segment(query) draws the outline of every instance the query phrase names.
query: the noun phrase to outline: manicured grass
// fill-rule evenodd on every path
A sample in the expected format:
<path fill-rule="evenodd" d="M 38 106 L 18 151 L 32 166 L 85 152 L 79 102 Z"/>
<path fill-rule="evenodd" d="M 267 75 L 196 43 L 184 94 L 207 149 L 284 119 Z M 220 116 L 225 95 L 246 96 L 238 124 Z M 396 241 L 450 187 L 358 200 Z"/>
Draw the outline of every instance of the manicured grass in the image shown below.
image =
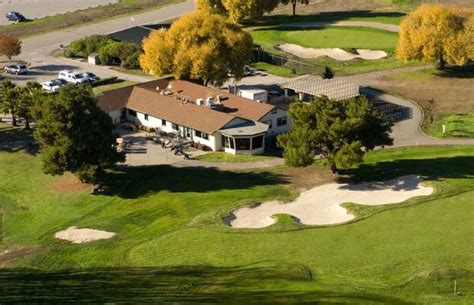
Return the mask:
<path fill-rule="evenodd" d="M 133 13 L 138 13 L 168 5 L 176 4 L 185 0 L 126 0 L 121 2 L 102 6 L 88 8 L 62 14 L 35 19 L 31 21 L 11 24 L 0 29 L 0 34 L 18 37 L 25 37 L 75 26 L 80 26 L 104 21 L 108 19 L 126 16 Z"/>
<path fill-rule="evenodd" d="M 299 75 L 301 74 L 286 67 L 282 66 L 278 66 L 270 64 L 263 62 L 258 62 L 251 65 L 253 69 L 254 68 L 259 71 L 263 71 L 268 73 L 274 75 L 285 77 L 294 77 Z M 297 73 L 292 73 L 295 72 Z"/>
<path fill-rule="evenodd" d="M 379 50 L 384 50 L 392 53 L 396 45 L 398 38 L 398 34 L 386 31 L 371 28 L 359 27 L 331 27 L 327 28 L 320 28 L 304 30 L 292 28 L 267 28 L 260 30 L 251 31 L 252 36 L 256 42 L 266 48 L 271 48 L 276 45 L 282 43 L 291 43 L 300 45 L 304 47 L 313 48 L 337 48 L 348 49 L 355 48 Z"/>
<path fill-rule="evenodd" d="M 361 73 L 379 70 L 387 70 L 402 67 L 419 65 L 419 63 L 405 63 L 397 60 L 394 55 L 396 45 L 398 38 L 398 33 L 389 32 L 377 29 L 361 27 L 335 27 L 300 30 L 293 28 L 286 28 L 283 26 L 263 26 L 250 32 L 255 42 L 260 45 L 265 50 L 272 53 L 286 56 L 286 53 L 275 49 L 278 44 L 287 43 L 292 43 L 306 47 L 319 48 L 340 48 L 345 49 L 360 48 L 378 50 L 382 50 L 390 54 L 386 58 L 375 60 L 371 60 L 355 59 L 347 61 L 339 61 L 324 56 L 312 59 L 301 59 L 301 61 L 315 65 L 315 74 L 321 73 L 327 65 L 340 75 Z"/>
<path fill-rule="evenodd" d="M 204 155 L 198 156 L 194 159 L 202 161 L 211 162 L 234 163 L 249 162 L 263 161 L 272 159 L 275 157 L 263 155 L 234 155 L 223 152 L 215 152 L 209 153 Z"/>
<path fill-rule="evenodd" d="M 464 114 L 456 114 L 444 116 L 435 120 L 429 127 L 428 132 L 432 135 L 438 137 L 467 137 L 471 138 L 474 137 L 474 113 L 468 113 Z M 442 127 L 445 124 L 446 132 L 444 135 Z"/>
<path fill-rule="evenodd" d="M 134 85 L 136 84 L 136 82 L 128 81 L 123 81 L 112 84 L 95 87 L 94 86 L 93 91 L 95 94 L 99 94 L 103 92 L 121 88 Z"/>
<path fill-rule="evenodd" d="M 366 219 L 343 225 L 311 228 L 293 224 L 290 217 L 278 217 L 283 222 L 263 230 L 235 230 L 225 226 L 222 220 L 233 208 L 261 201 L 290 199 L 297 195 L 294 186 L 288 184 L 289 170 L 284 167 L 250 172 L 230 172 L 199 168 L 179 168 L 168 166 L 120 169 L 111 173 L 107 182 L 108 194 L 92 196 L 85 190 L 77 190 L 62 178 L 42 175 L 39 157 L 20 152 L 15 153 L 0 151 L 0 204 L 4 210 L 2 243 L 12 249 L 29 249 L 31 253 L 8 263 L 9 269 L 0 274 L 0 294 L 5 301 L 37 300 L 39 294 L 48 292 L 47 300 L 70 300 L 147 302 L 151 300 L 211 303 L 230 303 L 266 304 L 331 302 L 348 303 L 468 303 L 474 301 L 474 250 L 472 197 L 474 193 L 474 168 L 466 165 L 474 163 L 474 147 L 420 147 L 378 151 L 368 155 L 364 164 L 345 173 L 350 179 L 357 181 L 389 179 L 408 174 L 418 174 L 437 189 L 433 197 L 413 199 L 405 204 L 369 209 L 363 213 Z M 79 245 L 55 240 L 52 234 L 72 225 L 117 232 L 112 239 Z M 453 297 L 451 291 L 454 278 L 463 296 Z M 321 166 L 314 166 L 315 171 L 321 170 Z M 38 268 L 33 271 L 19 268 Z"/>

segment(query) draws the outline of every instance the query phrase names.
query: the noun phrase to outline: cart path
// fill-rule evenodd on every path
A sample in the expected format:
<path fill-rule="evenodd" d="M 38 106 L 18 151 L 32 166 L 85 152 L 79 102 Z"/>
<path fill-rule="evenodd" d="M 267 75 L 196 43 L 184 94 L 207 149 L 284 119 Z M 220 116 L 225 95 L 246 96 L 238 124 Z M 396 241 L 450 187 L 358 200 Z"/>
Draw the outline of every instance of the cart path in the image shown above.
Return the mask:
<path fill-rule="evenodd" d="M 375 22 L 363 21 L 337 21 L 335 22 L 313 22 L 293 23 L 287 24 L 287 26 L 297 28 L 308 28 L 331 27 L 343 27 L 347 26 L 352 27 L 368 27 L 387 31 L 397 33 L 401 30 L 398 25 L 379 23 Z"/>

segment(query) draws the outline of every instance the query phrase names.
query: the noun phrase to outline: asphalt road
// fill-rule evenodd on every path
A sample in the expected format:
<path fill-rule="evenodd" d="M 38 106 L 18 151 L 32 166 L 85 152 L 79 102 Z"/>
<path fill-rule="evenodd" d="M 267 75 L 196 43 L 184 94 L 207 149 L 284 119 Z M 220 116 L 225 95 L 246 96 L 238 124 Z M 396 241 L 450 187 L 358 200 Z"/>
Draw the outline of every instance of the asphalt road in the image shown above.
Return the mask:
<path fill-rule="evenodd" d="M 33 19 L 48 16 L 52 16 L 57 14 L 75 11 L 81 9 L 105 5 L 118 2 L 118 0 L 45 0 L 0 0 L 0 25 L 4 25 L 12 23 L 4 18 L 6 12 L 15 11 L 22 13 L 27 19 Z"/>
<path fill-rule="evenodd" d="M 134 26 L 147 24 L 158 23 L 178 17 L 194 10 L 194 0 L 188 0 L 178 4 L 164 7 L 156 10 L 134 15 L 114 19 L 99 23 L 92 24 L 74 28 L 70 28 L 27 38 L 22 41 L 22 53 L 18 58 L 26 61 L 31 64 L 30 71 L 27 75 L 14 76 L 8 75 L 12 80 L 21 85 L 30 80 L 35 80 L 39 82 L 43 82 L 55 78 L 60 70 L 69 69 L 80 71 L 91 71 L 104 78 L 114 76 L 127 80 L 142 82 L 151 79 L 150 77 L 120 73 L 103 67 L 90 65 L 85 62 L 73 61 L 61 58 L 56 58 L 52 56 L 53 51 L 58 50 L 61 45 L 68 46 L 72 41 L 82 37 L 94 34 L 106 34 L 125 29 Z"/>

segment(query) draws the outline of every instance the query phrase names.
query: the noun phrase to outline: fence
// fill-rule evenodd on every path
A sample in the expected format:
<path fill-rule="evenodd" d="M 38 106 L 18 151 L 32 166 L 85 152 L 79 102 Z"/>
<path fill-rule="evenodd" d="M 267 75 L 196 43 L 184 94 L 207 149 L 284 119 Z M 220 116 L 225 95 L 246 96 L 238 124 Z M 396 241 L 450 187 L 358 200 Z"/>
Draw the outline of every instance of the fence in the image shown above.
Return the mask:
<path fill-rule="evenodd" d="M 313 74 L 317 72 L 316 66 L 310 63 L 304 61 L 300 59 L 287 57 L 270 53 L 266 51 L 259 49 L 255 49 L 253 56 L 253 62 L 263 62 L 271 64 L 288 68 L 302 74 Z"/>

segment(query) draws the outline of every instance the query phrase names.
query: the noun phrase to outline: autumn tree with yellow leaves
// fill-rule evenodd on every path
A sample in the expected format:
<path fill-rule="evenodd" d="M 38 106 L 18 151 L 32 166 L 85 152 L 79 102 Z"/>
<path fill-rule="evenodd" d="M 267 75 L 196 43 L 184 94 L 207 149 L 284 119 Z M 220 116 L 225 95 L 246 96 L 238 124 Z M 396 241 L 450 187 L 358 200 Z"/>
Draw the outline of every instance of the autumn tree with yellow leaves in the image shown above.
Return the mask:
<path fill-rule="evenodd" d="M 168 31 L 154 31 L 143 42 L 143 52 L 140 58 L 140 65 L 145 72 L 158 76 L 173 74 L 175 78 L 198 81 L 204 85 L 210 84 L 221 85 L 232 76 L 237 79 L 243 78 L 244 68 L 250 61 L 253 45 L 251 36 L 237 25 L 224 19 L 220 16 L 203 11 L 197 11 L 190 14 L 183 16 L 173 23 Z"/>
<path fill-rule="evenodd" d="M 397 58 L 405 61 L 418 60 L 425 62 L 430 62 L 439 61 L 439 67 L 444 69 L 445 63 L 460 65 L 464 65 L 470 60 L 474 59 L 474 39 L 473 35 L 474 19 L 474 10 L 454 7 L 450 7 L 439 4 L 426 4 L 421 6 L 406 17 L 402 22 L 400 28 L 400 36 L 397 47 Z"/>
<path fill-rule="evenodd" d="M 236 22 L 240 22 L 246 18 L 253 18 L 263 16 L 264 13 L 273 11 L 279 4 L 280 0 L 196 0 L 197 8 L 200 10 L 204 10 L 213 13 L 228 15 L 231 20 Z"/>

